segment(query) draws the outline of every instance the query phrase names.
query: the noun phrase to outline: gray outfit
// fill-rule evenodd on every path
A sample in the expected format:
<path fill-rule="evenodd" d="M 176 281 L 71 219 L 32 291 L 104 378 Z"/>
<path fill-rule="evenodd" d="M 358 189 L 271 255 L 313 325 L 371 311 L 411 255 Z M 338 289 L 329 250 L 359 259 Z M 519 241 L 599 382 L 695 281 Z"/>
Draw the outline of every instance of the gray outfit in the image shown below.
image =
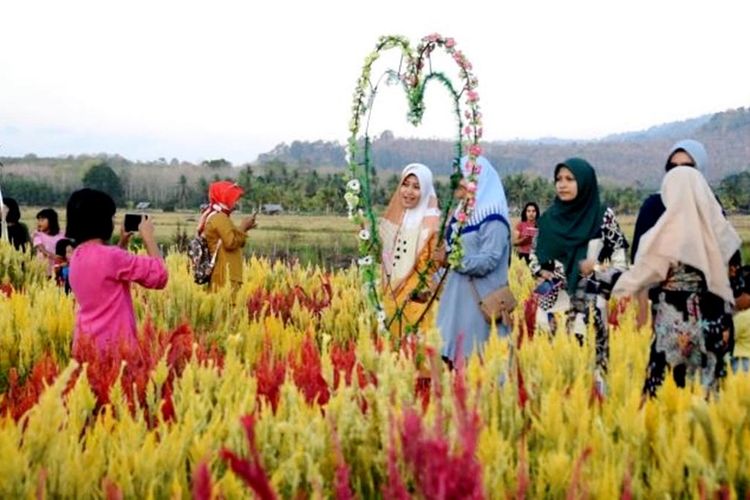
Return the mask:
<path fill-rule="evenodd" d="M 440 299 L 437 322 L 443 342 L 441 355 L 455 362 L 459 353 L 466 358 L 476 350 L 480 351 L 489 337 L 490 329 L 481 312 L 469 279 L 472 278 L 480 296 L 484 296 L 508 283 L 508 274 L 510 251 L 509 229 L 506 223 L 495 219 L 489 219 L 482 223 L 477 230 L 463 234 L 461 239 L 464 251 L 464 258 L 460 269 L 449 271 L 445 287 Z M 507 335 L 508 329 L 500 325 L 497 330 L 503 335 Z M 463 339 L 459 349 L 459 338 Z"/>

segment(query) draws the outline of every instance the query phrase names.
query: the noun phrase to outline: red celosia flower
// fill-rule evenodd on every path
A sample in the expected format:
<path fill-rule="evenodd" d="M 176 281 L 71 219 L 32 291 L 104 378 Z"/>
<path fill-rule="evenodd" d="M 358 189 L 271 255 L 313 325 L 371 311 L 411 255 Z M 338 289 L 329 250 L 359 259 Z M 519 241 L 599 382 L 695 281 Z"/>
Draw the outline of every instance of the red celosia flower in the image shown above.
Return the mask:
<path fill-rule="evenodd" d="M 303 393 L 308 403 L 316 402 L 322 405 L 328 402 L 330 394 L 326 381 L 322 376 L 322 366 L 319 353 L 315 344 L 310 335 L 308 335 L 303 342 L 298 356 L 290 355 L 294 381 L 296 385 Z"/>
<path fill-rule="evenodd" d="M 212 477 L 208 466 L 206 462 L 202 460 L 193 473 L 192 495 L 194 500 L 211 500 L 212 496 Z"/>
<path fill-rule="evenodd" d="M 223 448 L 220 453 L 221 458 L 228 463 L 233 472 L 239 476 L 255 493 L 259 497 L 263 500 L 269 500 L 276 499 L 276 495 L 272 488 L 266 472 L 263 468 L 255 441 L 254 430 L 255 420 L 253 415 L 245 415 L 241 420 L 247 439 L 249 454 L 249 458 L 241 458 L 230 450 Z"/>

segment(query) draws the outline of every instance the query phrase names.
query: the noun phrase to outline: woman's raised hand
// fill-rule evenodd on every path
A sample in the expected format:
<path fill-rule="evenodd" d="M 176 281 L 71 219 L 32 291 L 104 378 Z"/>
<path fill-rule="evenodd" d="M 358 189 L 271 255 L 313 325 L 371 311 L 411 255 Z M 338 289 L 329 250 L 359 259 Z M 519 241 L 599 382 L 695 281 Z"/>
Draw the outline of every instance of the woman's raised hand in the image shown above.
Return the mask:
<path fill-rule="evenodd" d="M 150 218 L 144 216 L 141 221 L 138 228 L 141 238 L 145 241 L 149 239 L 154 240 L 155 238 L 155 228 L 153 223 Z"/>
<path fill-rule="evenodd" d="M 153 257 L 161 257 L 155 237 L 155 226 L 149 217 L 144 216 L 139 225 L 139 233 L 143 241 L 149 255 Z"/>
<path fill-rule="evenodd" d="M 248 230 L 253 229 L 257 227 L 256 217 L 257 213 L 253 213 L 253 214 L 243 219 L 240 224 L 240 227 L 243 232 L 247 232 Z"/>

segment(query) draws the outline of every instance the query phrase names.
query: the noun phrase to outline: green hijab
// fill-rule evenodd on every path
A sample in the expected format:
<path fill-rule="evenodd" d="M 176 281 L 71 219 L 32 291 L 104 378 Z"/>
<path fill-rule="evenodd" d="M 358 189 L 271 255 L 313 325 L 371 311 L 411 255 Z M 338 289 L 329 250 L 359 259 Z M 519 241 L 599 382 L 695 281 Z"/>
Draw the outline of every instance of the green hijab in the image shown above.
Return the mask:
<path fill-rule="evenodd" d="M 586 258 L 589 241 L 596 237 L 602 224 L 605 208 L 601 203 L 595 170 L 587 161 L 579 158 L 570 158 L 555 167 L 555 178 L 562 167 L 568 168 L 576 178 L 578 192 L 574 200 L 565 202 L 556 197 L 551 207 L 545 211 L 538 223 L 539 230 L 536 249 L 536 254 L 541 264 L 556 260 L 564 264 L 567 281 L 568 293 L 574 293 L 579 279 L 579 262 Z"/>

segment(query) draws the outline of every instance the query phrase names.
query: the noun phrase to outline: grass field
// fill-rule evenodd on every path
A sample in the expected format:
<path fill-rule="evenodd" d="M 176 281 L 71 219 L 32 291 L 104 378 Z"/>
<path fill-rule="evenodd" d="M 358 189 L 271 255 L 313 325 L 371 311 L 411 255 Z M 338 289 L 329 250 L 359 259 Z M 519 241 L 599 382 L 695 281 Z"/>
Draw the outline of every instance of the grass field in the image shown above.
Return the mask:
<path fill-rule="evenodd" d="M 258 227 L 250 232 L 246 249 L 247 253 L 283 259 L 298 258 L 301 262 L 342 267 L 347 266 L 356 255 L 357 244 L 355 227 L 345 216 L 333 215 L 257 215 Z M 196 226 L 198 214 L 194 212 L 173 212 L 147 211 L 156 225 L 157 240 L 166 248 L 176 243 L 178 233 L 184 232 L 191 238 Z M 750 263 L 750 215 L 733 215 L 729 217 L 743 240 L 743 262 Z M 39 211 L 40 207 L 22 207 L 22 219 L 33 233 L 36 227 L 35 214 Z M 636 217 L 630 214 L 618 217 L 627 237 L 631 242 Z M 62 228 L 65 224 L 65 208 L 57 208 Z M 121 224 L 125 210 L 119 210 L 116 216 L 116 223 Z M 232 219 L 237 222 L 248 214 L 239 213 L 233 214 Z"/>

